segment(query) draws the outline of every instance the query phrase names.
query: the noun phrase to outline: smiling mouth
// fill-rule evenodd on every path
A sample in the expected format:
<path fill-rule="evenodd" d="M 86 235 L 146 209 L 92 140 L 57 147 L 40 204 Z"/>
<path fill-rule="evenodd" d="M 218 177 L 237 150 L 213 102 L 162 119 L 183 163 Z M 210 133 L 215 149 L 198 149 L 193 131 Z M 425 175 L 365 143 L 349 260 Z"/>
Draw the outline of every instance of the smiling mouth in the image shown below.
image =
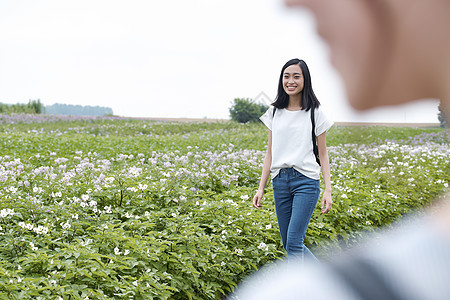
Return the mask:
<path fill-rule="evenodd" d="M 287 86 L 287 90 L 292 91 L 293 91 L 298 87 L 296 86 Z"/>

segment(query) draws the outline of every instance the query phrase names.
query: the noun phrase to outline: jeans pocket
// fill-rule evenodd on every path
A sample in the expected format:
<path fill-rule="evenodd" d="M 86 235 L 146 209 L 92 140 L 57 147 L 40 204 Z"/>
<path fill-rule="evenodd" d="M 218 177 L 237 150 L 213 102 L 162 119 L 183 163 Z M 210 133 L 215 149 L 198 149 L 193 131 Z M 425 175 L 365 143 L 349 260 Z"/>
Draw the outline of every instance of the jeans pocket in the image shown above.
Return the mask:
<path fill-rule="evenodd" d="M 277 174 L 272 180 L 272 182 L 274 182 L 278 180 L 279 176 L 279 174 Z"/>
<path fill-rule="evenodd" d="M 294 172 L 294 177 L 297 178 L 301 177 L 305 177 L 305 175 L 304 175 L 300 172 L 294 169 L 293 168 Z"/>

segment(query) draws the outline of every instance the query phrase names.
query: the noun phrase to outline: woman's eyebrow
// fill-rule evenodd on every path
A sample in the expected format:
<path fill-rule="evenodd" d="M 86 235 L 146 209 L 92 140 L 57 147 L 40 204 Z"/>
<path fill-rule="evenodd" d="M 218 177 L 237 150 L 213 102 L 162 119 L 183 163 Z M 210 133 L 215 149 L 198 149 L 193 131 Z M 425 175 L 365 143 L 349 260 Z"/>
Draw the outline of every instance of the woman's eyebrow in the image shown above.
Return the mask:
<path fill-rule="evenodd" d="M 295 73 L 292 74 L 296 75 L 301 75 L 301 73 L 295 72 Z M 290 75 L 290 73 L 288 72 L 284 72 L 285 75 Z"/>

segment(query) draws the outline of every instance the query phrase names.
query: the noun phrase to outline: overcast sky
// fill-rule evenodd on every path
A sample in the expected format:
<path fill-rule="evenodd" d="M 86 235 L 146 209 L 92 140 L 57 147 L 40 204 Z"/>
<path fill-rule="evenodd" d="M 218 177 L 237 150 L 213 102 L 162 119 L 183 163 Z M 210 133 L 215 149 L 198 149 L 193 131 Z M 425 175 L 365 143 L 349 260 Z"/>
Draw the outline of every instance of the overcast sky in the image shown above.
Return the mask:
<path fill-rule="evenodd" d="M 437 102 L 424 102 L 362 114 L 354 112 L 347 103 L 340 78 L 328 61 L 327 47 L 315 33 L 313 17 L 307 12 L 287 10 L 281 0 L 175 0 L 171 1 L 139 0 L 0 0 L 0 103 L 26 103 L 30 99 L 39 99 L 46 105 L 58 103 L 107 106 L 112 108 L 116 115 L 138 117 L 229 118 L 228 110 L 234 98 L 254 98 L 263 91 L 271 98 L 275 97 L 279 73 L 283 64 L 290 59 L 296 57 L 306 60 L 310 68 L 314 91 L 333 121 L 426 122 L 437 122 Z"/>

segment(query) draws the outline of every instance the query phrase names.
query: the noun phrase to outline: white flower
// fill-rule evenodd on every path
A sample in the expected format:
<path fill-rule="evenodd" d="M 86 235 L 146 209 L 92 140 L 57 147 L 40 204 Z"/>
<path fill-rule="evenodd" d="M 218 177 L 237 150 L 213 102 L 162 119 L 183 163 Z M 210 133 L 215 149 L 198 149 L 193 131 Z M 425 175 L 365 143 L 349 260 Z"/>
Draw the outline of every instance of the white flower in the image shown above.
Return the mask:
<path fill-rule="evenodd" d="M 115 178 L 113 177 L 106 177 L 105 180 L 106 183 L 111 184 L 114 182 Z"/>
<path fill-rule="evenodd" d="M 128 255 L 130 252 L 130 251 L 126 249 L 125 251 L 124 249 L 124 255 Z"/>
<path fill-rule="evenodd" d="M 13 209 L 5 208 L 6 209 L 2 209 L 0 212 L 0 217 L 2 217 L 3 218 L 9 216 L 7 215 L 12 215 L 10 216 L 14 215 L 14 211 Z"/>
<path fill-rule="evenodd" d="M 142 171 L 142 168 L 137 168 L 133 166 L 134 167 L 131 167 L 128 171 L 130 175 L 135 177 L 139 176 Z"/>
<path fill-rule="evenodd" d="M 62 193 L 60 192 L 55 192 L 57 193 L 52 192 L 52 197 L 62 197 Z"/>
<path fill-rule="evenodd" d="M 263 242 L 261 242 L 257 248 L 262 250 L 267 251 L 268 249 L 268 245 Z"/>
<path fill-rule="evenodd" d="M 33 242 L 30 242 L 29 244 L 31 248 L 33 251 L 37 251 L 38 250 L 37 246 L 36 248 Z"/>
<path fill-rule="evenodd" d="M 71 226 L 69 222 L 69 220 L 68 222 L 67 220 L 65 224 L 64 222 L 60 223 L 61 227 L 66 230 L 70 228 L 71 228 Z"/>
<path fill-rule="evenodd" d="M 33 191 L 35 193 L 42 193 L 43 191 L 44 190 L 40 187 L 38 187 L 34 186 Z"/>
<path fill-rule="evenodd" d="M 116 255 L 120 255 L 122 253 L 118 247 L 116 247 L 114 248 L 114 252 Z"/>
<path fill-rule="evenodd" d="M 242 195 L 239 197 L 243 200 L 248 200 L 249 198 L 249 196 L 247 195 Z"/>
<path fill-rule="evenodd" d="M 139 183 L 138 187 L 140 190 L 144 190 L 148 188 L 148 185 L 146 184 L 141 184 Z"/>
<path fill-rule="evenodd" d="M 84 194 L 81 196 L 81 199 L 84 201 L 88 201 L 90 197 L 88 196 L 90 195 Z"/>
<path fill-rule="evenodd" d="M 74 219 L 78 219 L 78 214 L 73 214 L 70 216 Z"/>
<path fill-rule="evenodd" d="M 112 209 L 111 206 L 106 206 L 104 207 L 105 213 L 110 214 L 112 213 Z"/>
<path fill-rule="evenodd" d="M 225 266 L 226 264 L 226 263 L 222 261 L 221 264 L 221 266 Z"/>
<path fill-rule="evenodd" d="M 241 255 L 243 251 L 242 249 L 236 248 L 235 251 L 238 255 Z"/>
<path fill-rule="evenodd" d="M 266 230 L 268 230 L 272 228 L 272 226 L 273 225 L 269 224 L 267 225 L 266 226 Z"/>
<path fill-rule="evenodd" d="M 133 286 L 134 284 L 137 288 L 138 284 L 138 281 L 137 280 L 133 282 Z"/>
<path fill-rule="evenodd" d="M 177 214 L 175 213 L 170 214 L 173 216 L 171 217 L 175 217 L 173 218 L 177 217 Z"/>
<path fill-rule="evenodd" d="M 48 227 L 42 226 L 43 225 L 39 225 L 32 230 L 39 235 L 40 234 L 47 234 L 48 232 Z"/>

